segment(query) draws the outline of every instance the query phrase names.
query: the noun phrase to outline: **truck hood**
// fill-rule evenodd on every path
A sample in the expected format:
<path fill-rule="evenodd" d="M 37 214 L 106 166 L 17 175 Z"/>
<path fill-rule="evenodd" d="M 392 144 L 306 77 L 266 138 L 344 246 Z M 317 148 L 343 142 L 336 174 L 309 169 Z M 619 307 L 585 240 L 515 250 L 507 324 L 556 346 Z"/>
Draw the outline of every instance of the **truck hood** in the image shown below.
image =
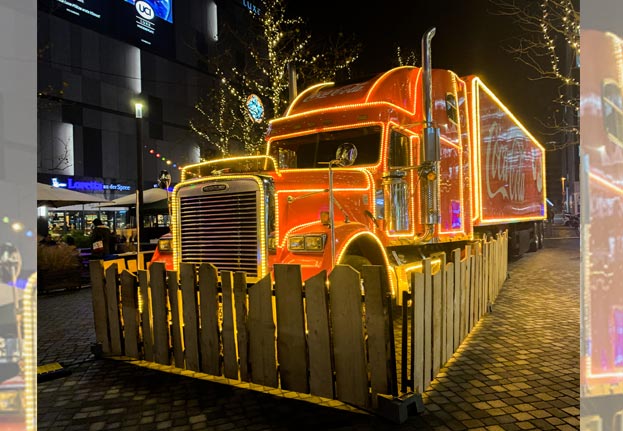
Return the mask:
<path fill-rule="evenodd" d="M 279 175 L 274 175 L 276 212 L 279 222 L 280 230 L 278 236 L 279 243 L 288 235 L 315 224 L 320 228 L 321 213 L 329 211 L 329 171 L 324 169 L 310 169 L 308 170 L 293 170 L 281 171 Z M 335 221 L 336 225 L 348 222 L 359 222 L 367 225 L 373 222 L 366 215 L 366 211 L 372 211 L 373 205 L 373 190 L 372 177 L 366 169 L 339 168 L 333 170 L 333 187 L 336 203 L 334 209 Z M 340 207 L 349 208 L 348 212 L 343 211 Z"/>

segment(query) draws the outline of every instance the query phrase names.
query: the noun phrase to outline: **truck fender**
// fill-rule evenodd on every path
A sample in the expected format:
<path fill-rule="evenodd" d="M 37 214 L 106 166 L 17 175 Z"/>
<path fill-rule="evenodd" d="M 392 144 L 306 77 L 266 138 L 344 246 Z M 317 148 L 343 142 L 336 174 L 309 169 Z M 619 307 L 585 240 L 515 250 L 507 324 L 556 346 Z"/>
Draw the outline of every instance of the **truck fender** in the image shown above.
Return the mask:
<path fill-rule="evenodd" d="M 387 275 L 390 292 L 394 294 L 397 283 L 396 274 L 391 265 L 385 249 L 379 238 L 364 225 L 356 223 L 350 223 L 336 227 L 336 264 L 349 264 L 359 271 L 363 265 L 380 265 L 384 267 Z"/>

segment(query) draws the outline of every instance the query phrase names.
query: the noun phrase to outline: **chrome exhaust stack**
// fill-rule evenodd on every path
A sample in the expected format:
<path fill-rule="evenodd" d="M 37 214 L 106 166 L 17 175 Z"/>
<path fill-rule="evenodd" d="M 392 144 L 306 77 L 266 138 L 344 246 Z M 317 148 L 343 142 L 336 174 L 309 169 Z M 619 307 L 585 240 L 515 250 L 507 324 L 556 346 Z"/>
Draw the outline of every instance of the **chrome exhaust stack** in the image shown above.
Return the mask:
<path fill-rule="evenodd" d="M 420 154 L 421 166 L 420 172 L 422 223 L 426 225 L 427 229 L 433 229 L 440 221 L 438 183 L 440 156 L 439 128 L 433 126 L 432 74 L 431 47 L 431 42 L 436 32 L 436 28 L 431 28 L 422 36 L 423 74 L 423 103 L 425 126 L 423 132 L 423 143 Z"/>

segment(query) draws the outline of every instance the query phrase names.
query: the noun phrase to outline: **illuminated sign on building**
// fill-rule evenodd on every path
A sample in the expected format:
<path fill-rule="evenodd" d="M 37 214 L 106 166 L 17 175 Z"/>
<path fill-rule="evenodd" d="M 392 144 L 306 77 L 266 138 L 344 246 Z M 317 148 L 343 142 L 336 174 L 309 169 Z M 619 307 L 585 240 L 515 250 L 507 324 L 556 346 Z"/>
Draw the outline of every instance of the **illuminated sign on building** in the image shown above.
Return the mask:
<path fill-rule="evenodd" d="M 249 1 L 247 0 L 242 0 L 242 5 L 251 12 L 255 14 L 256 15 L 260 15 L 261 11 L 261 9 L 260 8 Z"/>
<path fill-rule="evenodd" d="M 85 27 L 125 41 L 141 48 L 145 48 L 162 55 L 174 56 L 173 7 L 173 0 L 109 0 L 105 2 L 98 0 L 52 0 L 48 2 L 38 2 L 40 8 Z"/>
<path fill-rule="evenodd" d="M 65 188 L 79 191 L 102 192 L 106 190 L 121 191 L 131 191 L 131 186 L 123 184 L 105 184 L 101 182 L 92 180 L 90 181 L 75 181 L 71 178 L 68 178 L 66 183 L 58 181 L 58 178 L 51 178 L 52 186 L 61 188 Z"/>

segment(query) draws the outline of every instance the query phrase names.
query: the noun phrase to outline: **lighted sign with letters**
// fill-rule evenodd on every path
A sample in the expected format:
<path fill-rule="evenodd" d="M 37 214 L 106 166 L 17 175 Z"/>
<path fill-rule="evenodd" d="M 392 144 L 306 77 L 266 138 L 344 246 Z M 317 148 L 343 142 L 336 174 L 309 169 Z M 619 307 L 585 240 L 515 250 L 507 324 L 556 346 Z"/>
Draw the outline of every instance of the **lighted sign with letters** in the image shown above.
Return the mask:
<path fill-rule="evenodd" d="M 105 2 L 98 0 L 53 0 L 49 2 L 38 2 L 38 7 L 48 12 L 86 27 L 125 41 L 141 48 L 148 49 L 162 55 L 174 56 L 173 5 L 173 0 L 109 0 Z"/>
<path fill-rule="evenodd" d="M 124 0 L 127 2 L 135 5 L 135 7 L 140 16 L 148 20 L 152 20 L 155 16 L 171 23 L 173 22 L 172 11 L 172 0 L 146 0 L 148 1 L 141 0 L 137 1 L 133 0 Z"/>
<path fill-rule="evenodd" d="M 106 190 L 121 191 L 131 191 L 131 186 L 123 184 L 107 184 L 97 181 L 76 181 L 72 178 L 68 178 L 66 183 L 64 182 L 60 182 L 58 178 L 52 178 L 51 182 L 53 187 L 72 189 L 78 191 L 101 192 Z"/>

